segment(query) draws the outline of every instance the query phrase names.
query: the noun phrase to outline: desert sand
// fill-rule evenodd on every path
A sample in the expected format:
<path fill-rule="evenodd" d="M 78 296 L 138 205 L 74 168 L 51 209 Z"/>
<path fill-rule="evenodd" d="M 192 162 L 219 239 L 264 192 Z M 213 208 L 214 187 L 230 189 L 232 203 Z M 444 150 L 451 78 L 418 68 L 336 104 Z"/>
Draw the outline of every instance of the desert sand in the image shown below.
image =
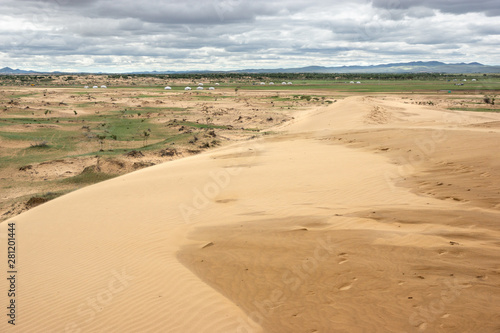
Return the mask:
<path fill-rule="evenodd" d="M 67 194 L 0 224 L 2 244 L 0 253 L 2 274 L 7 271 L 6 237 L 8 222 L 16 222 L 18 246 L 17 315 L 15 327 L 6 323 L 8 298 L 4 291 L 0 298 L 5 313 L 0 323 L 0 332 L 500 332 L 500 114 L 447 111 L 437 107 L 409 104 L 399 97 L 353 97 L 326 106 L 317 107 L 274 129 L 280 134 L 243 142 L 147 168 Z M 8 290 L 8 281 L 3 277 L 0 290 Z"/>

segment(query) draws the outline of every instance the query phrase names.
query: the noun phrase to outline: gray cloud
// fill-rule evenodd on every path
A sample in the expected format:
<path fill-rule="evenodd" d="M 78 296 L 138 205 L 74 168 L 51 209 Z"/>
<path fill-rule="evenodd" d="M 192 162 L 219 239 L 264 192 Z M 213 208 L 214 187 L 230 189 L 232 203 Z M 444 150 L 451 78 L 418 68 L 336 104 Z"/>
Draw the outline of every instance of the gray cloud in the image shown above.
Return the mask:
<path fill-rule="evenodd" d="M 498 42 L 499 31 L 496 16 L 500 15 L 500 5 L 496 1 L 482 0 L 471 3 L 467 1 L 424 0 L 419 2 L 407 0 L 357 0 L 346 3 L 334 3 L 324 0 L 275 0 L 242 0 L 172 1 L 148 0 L 140 2 L 129 0 L 106 1 L 102 0 L 81 1 L 77 0 L 3 0 L 0 4 L 0 67 L 7 66 L 43 70 L 56 67 L 60 70 L 113 71 L 183 69 L 232 69 L 252 67 L 287 67 L 317 65 L 329 66 L 433 59 L 447 62 L 476 61 L 493 64 L 499 59 Z"/>
<path fill-rule="evenodd" d="M 497 0 L 478 0 L 474 1 L 466 0 L 455 0 L 451 1 L 447 0 L 423 0 L 419 1 L 407 0 L 373 0 L 373 6 L 379 8 L 390 11 L 405 10 L 416 7 L 422 7 L 439 10 L 444 13 L 463 14 L 473 12 L 478 12 L 487 14 L 489 16 L 496 16 L 500 15 L 500 7 Z"/>

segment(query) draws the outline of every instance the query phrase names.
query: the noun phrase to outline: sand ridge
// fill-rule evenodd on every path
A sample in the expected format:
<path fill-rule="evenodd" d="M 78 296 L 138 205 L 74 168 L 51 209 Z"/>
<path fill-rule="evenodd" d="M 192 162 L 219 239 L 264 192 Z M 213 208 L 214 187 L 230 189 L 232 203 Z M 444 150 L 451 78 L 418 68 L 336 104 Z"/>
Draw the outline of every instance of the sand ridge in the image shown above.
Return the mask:
<path fill-rule="evenodd" d="M 283 133 L 147 168 L 66 195 L 14 218 L 18 227 L 20 270 L 19 321 L 15 328 L 0 322 L 0 330 L 8 332 L 120 332 L 440 332 L 473 331 L 492 332 L 499 331 L 500 285 L 498 210 L 498 174 L 493 143 L 500 132 L 498 127 L 476 128 L 482 124 L 500 121 L 498 114 L 475 116 L 368 96 L 351 97 L 327 107 L 319 108 L 291 124 L 278 127 Z M 454 185 L 469 181 L 472 187 L 479 178 L 484 179 L 477 193 Z M 4 243 L 7 223 L 1 223 L 0 230 Z M 459 196 L 460 200 L 451 199 L 443 187 Z"/>

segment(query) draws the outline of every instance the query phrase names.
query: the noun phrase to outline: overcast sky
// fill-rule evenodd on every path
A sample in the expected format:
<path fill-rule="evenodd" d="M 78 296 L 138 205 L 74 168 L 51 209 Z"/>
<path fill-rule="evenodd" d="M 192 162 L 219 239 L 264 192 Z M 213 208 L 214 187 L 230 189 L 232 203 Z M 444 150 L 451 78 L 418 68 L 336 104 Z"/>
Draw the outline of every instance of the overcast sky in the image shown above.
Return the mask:
<path fill-rule="evenodd" d="M 500 0 L 373 0 L 329 1 L 317 0 L 182 0 L 0 0 L 0 67 L 6 67 L 50 71 L 97 71 L 120 72 L 147 70 L 169 70 L 270 68 L 310 66 L 367 65 L 396 62 L 436 60 L 446 62 L 479 62 L 491 65 L 500 65 Z"/>

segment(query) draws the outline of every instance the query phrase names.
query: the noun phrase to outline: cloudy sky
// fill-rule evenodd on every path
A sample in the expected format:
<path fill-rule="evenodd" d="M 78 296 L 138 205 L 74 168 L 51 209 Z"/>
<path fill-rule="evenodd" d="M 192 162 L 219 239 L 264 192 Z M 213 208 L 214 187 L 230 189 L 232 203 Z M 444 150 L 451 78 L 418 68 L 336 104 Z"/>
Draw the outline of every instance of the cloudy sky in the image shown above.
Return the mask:
<path fill-rule="evenodd" d="M 436 60 L 446 62 L 479 62 L 490 65 L 500 65 L 500 1 L 496 0 L 353 0 L 349 1 L 323 0 L 176 0 L 0 0 L 0 68 L 5 67 L 50 71 L 97 71 L 120 72 L 147 70 L 171 70 L 269 68 L 310 66 L 366 65 L 396 62 Z"/>

